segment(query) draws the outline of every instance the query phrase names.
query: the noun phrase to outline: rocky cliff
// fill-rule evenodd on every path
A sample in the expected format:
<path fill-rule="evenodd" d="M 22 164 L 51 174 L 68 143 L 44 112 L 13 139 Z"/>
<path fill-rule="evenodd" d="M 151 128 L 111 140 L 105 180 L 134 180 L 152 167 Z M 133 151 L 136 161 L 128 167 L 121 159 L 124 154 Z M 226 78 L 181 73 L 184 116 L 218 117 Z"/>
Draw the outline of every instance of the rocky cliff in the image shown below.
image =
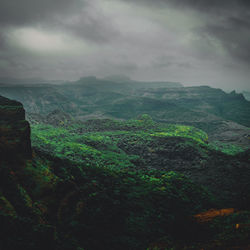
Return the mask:
<path fill-rule="evenodd" d="M 27 159 L 31 158 L 31 151 L 30 132 L 30 128 L 29 124 L 25 119 L 25 111 L 22 104 L 16 101 L 10 100 L 4 97 L 0 96 L 0 160 L 3 161 L 3 160 L 7 161 L 16 162 Z"/>

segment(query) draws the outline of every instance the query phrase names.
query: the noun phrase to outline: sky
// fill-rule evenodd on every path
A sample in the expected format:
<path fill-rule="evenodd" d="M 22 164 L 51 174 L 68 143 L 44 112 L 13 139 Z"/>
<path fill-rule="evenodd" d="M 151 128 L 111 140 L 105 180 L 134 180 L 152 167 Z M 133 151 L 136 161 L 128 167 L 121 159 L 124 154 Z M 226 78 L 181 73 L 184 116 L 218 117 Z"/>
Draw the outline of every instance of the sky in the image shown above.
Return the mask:
<path fill-rule="evenodd" d="M 0 0 L 0 77 L 76 80 L 84 76 L 94 75 L 98 77 L 105 77 L 109 75 L 126 75 L 136 80 L 151 81 L 169 81 L 182 82 L 185 86 L 198 85 L 208 85 L 226 90 L 250 90 L 250 1 L 244 0 L 118 0 Z"/>

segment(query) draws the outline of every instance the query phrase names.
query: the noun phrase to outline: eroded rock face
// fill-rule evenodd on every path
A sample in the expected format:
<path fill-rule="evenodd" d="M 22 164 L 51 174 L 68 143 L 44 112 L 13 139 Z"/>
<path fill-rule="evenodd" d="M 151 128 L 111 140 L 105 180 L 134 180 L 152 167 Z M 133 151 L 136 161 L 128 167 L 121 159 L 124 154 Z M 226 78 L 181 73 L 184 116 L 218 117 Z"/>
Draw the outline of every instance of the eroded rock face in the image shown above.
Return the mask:
<path fill-rule="evenodd" d="M 13 162 L 27 159 L 31 158 L 31 149 L 30 132 L 30 128 L 29 124 L 25 119 L 25 111 L 22 104 L 16 101 L 10 100 L 4 97 L 0 96 L 0 160 L 5 160 Z"/>

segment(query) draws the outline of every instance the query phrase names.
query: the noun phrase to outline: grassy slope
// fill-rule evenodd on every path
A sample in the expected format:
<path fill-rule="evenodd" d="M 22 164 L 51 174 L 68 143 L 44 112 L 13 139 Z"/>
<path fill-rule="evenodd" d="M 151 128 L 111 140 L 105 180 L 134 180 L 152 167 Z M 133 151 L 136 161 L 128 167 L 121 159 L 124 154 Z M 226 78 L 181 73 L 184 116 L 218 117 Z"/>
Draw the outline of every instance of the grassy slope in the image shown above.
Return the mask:
<path fill-rule="evenodd" d="M 50 125 L 33 125 L 32 130 L 32 136 L 33 146 L 52 152 L 59 157 L 65 157 L 72 160 L 87 163 L 88 159 L 92 160 L 94 157 L 96 161 L 100 160 L 100 165 L 103 160 L 103 166 L 115 165 L 116 168 L 122 164 L 126 166 L 134 166 L 128 161 L 132 161 L 139 157 L 134 151 L 134 156 L 130 154 L 126 154 L 123 146 L 121 146 L 126 140 L 127 146 L 140 145 L 159 144 L 162 139 L 178 137 L 187 139 L 187 142 L 194 147 L 200 147 L 201 151 L 216 150 L 224 152 L 222 153 L 233 155 L 243 151 L 243 149 L 234 145 L 222 144 L 207 144 L 207 134 L 201 130 L 188 126 L 168 124 L 170 125 L 156 124 L 149 116 L 145 115 L 140 120 L 130 120 L 125 122 L 113 120 L 98 120 L 81 124 L 67 126 L 56 128 Z"/>
<path fill-rule="evenodd" d="M 88 207 L 96 211 L 94 215 L 85 210 L 79 215 L 77 220 L 84 220 L 84 226 L 78 221 L 73 231 L 84 230 L 89 233 L 90 240 L 84 243 L 77 237 L 77 241 L 88 248 L 99 247 L 91 240 L 96 237 L 100 239 L 101 244 L 112 249 L 119 242 L 119 249 L 132 247 L 140 249 L 155 242 L 168 235 L 163 241 L 174 249 L 186 245 L 197 244 L 197 248 L 205 244 L 197 242 L 197 237 L 204 237 L 203 233 L 209 231 L 210 239 L 206 239 L 208 246 L 215 244 L 211 239 L 217 240 L 218 245 L 225 241 L 224 236 L 229 237 L 231 243 L 235 241 L 239 244 L 238 236 L 244 239 L 248 237 L 248 230 L 243 235 L 233 236 L 234 232 L 225 228 L 232 227 L 232 223 L 242 220 L 240 215 L 233 220 L 221 221 L 225 224 L 213 233 L 214 227 L 218 227 L 217 220 L 202 229 L 187 222 L 188 214 L 201 209 L 198 205 L 209 206 L 204 199 L 209 196 L 205 191 L 194 193 L 195 189 L 183 176 L 173 172 L 159 171 L 161 165 L 169 165 L 171 170 L 176 163 L 177 170 L 180 165 L 192 167 L 204 164 L 208 167 L 213 157 L 224 159 L 218 164 L 225 165 L 222 161 L 242 151 L 241 148 L 229 145 L 213 145 L 207 144 L 207 134 L 193 127 L 178 125 L 164 125 L 156 123 L 146 114 L 137 120 L 129 120 L 125 122 L 112 120 L 91 120 L 81 124 L 72 125 L 66 123 L 63 127 L 57 128 L 47 125 L 39 125 L 33 126 L 32 135 L 33 146 L 40 150 L 50 152 L 61 159 L 59 164 L 54 164 L 54 173 L 62 179 L 66 179 L 70 176 L 75 183 L 88 193 L 88 199 L 95 207 Z M 126 224 L 118 224 L 117 243 L 110 235 L 113 231 L 106 228 L 110 223 L 108 207 L 113 209 L 112 216 L 117 216 L 116 220 L 123 220 L 126 216 Z M 86 202 L 86 196 L 80 196 L 72 203 L 73 207 Z M 63 208 L 68 218 L 74 219 L 76 215 L 67 206 Z M 173 194 L 176 199 L 172 208 L 165 207 Z M 167 211 L 170 217 L 166 217 L 162 214 L 159 220 L 152 215 Z M 76 163 L 74 167 L 64 166 L 66 158 Z M 112 202 L 101 208 L 97 208 L 102 200 L 106 203 L 107 198 Z M 149 224 L 158 227 L 158 231 L 154 233 L 149 229 Z M 101 218 L 106 215 L 107 222 L 101 220 L 100 224 L 96 222 L 97 218 Z M 161 228 L 165 222 L 171 226 L 172 230 Z M 211 169 L 210 173 L 215 182 L 217 173 Z M 127 214 L 123 209 L 131 211 L 126 215 L 119 216 L 115 212 Z M 152 201 L 156 206 L 155 208 L 146 197 L 152 197 Z M 73 232 L 68 231 L 72 238 L 76 237 Z M 107 232 L 100 231 L 99 227 L 104 227 Z M 186 232 L 187 226 L 190 230 L 191 235 Z M 86 224 L 86 220 L 90 215 L 91 219 Z M 171 219 L 173 215 L 175 218 L 172 225 Z M 219 179 L 219 183 L 223 183 L 223 179 Z M 165 198 L 161 196 L 167 191 Z M 70 223 L 68 219 L 62 223 Z M 156 186 L 159 193 L 155 194 Z M 194 201 L 189 205 L 190 198 Z M 235 186 L 230 182 L 226 184 Z M 191 233 L 196 232 L 196 237 Z M 126 228 L 125 232 L 120 228 Z M 196 175 L 194 170 L 190 171 Z M 225 177 L 226 182 L 230 180 Z M 230 244 L 227 240 L 225 244 Z"/>
<path fill-rule="evenodd" d="M 191 178 L 195 182 L 206 186 L 221 199 L 228 204 L 233 201 L 237 203 L 240 190 L 248 190 L 247 186 L 249 174 L 247 166 L 249 160 L 241 147 L 230 144 L 219 143 L 207 143 L 207 133 L 193 127 L 169 124 L 169 125 L 156 123 L 147 115 L 143 115 L 140 119 L 136 120 L 120 121 L 107 119 L 105 120 L 90 120 L 84 123 L 73 124 L 71 122 L 60 127 L 55 127 L 48 125 L 34 125 L 32 129 L 32 140 L 33 146 L 40 151 L 44 151 L 62 159 L 66 159 L 83 164 L 89 167 L 98 167 L 131 171 L 146 171 L 154 169 L 165 171 L 175 171 L 182 173 Z M 240 165 L 240 172 L 237 170 Z M 240 185 L 236 184 L 240 181 Z M 226 173 L 227 178 L 224 177 Z"/>

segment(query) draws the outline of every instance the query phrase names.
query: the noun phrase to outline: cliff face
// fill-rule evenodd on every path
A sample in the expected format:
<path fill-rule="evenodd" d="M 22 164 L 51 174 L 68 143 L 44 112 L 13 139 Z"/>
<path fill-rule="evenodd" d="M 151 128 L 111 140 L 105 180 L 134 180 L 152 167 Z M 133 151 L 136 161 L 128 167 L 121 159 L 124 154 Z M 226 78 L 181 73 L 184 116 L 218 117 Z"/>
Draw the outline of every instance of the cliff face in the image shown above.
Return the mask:
<path fill-rule="evenodd" d="M 22 104 L 16 101 L 10 100 L 4 97 L 0 96 L 0 160 L 4 160 L 13 162 L 27 159 L 31 158 L 31 151 L 30 132 L 30 128 L 29 124 L 25 119 L 25 111 Z"/>

